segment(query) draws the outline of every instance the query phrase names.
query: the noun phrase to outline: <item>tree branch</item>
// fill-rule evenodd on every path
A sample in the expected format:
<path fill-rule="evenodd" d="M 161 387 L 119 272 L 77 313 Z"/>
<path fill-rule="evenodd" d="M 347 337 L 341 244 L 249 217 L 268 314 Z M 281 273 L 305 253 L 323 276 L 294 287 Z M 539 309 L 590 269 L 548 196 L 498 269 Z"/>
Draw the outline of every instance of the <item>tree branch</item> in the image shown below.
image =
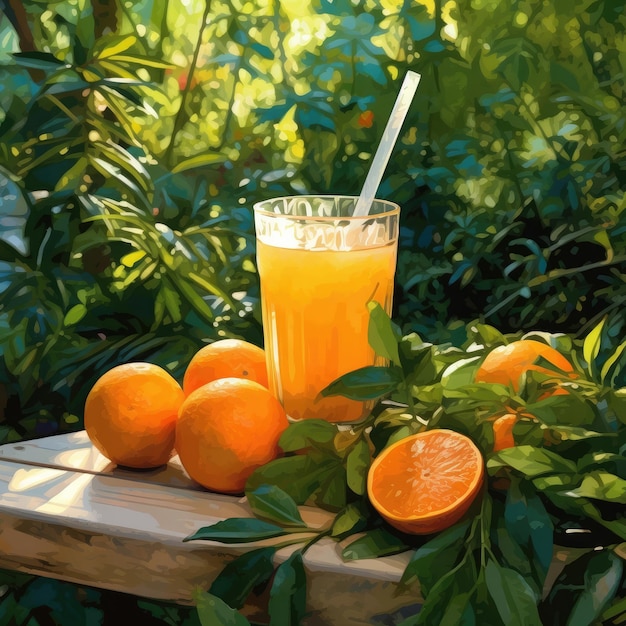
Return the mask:
<path fill-rule="evenodd" d="M 28 22 L 28 18 L 22 0 L 0 0 L 0 7 L 10 21 L 18 36 L 21 52 L 31 52 L 36 51 L 33 35 Z"/>

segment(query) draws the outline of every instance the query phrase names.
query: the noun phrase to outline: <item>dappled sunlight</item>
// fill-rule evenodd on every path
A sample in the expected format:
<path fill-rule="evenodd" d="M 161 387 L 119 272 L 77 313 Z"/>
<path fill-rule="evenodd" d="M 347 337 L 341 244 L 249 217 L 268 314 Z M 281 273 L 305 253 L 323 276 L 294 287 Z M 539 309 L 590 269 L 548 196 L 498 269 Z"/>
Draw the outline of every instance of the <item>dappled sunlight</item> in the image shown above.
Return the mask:
<path fill-rule="evenodd" d="M 67 473 L 65 470 L 40 467 L 29 469 L 20 469 L 15 472 L 8 484 L 9 491 L 18 493 L 25 492 L 50 483 L 50 486 L 58 484 L 59 479 L 67 477 Z"/>
<path fill-rule="evenodd" d="M 67 450 L 59 453 L 52 458 L 51 464 L 71 468 L 76 468 L 86 470 L 101 471 L 113 464 L 94 447 L 90 447 L 74 450 Z"/>
<path fill-rule="evenodd" d="M 95 476 L 91 474 L 72 474 L 68 482 L 67 486 L 63 487 L 57 494 L 50 497 L 47 501 L 35 508 L 38 513 L 57 514 L 62 514 L 73 508 L 84 510 L 89 507 L 85 505 L 86 493 Z"/>

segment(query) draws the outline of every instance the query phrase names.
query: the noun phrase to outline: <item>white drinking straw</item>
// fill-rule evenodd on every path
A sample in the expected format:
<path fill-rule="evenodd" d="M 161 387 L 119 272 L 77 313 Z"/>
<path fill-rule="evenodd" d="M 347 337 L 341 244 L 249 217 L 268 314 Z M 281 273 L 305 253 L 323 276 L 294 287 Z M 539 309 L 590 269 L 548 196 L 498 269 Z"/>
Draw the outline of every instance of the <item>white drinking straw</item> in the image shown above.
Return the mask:
<path fill-rule="evenodd" d="M 384 131 L 353 213 L 353 216 L 364 216 L 368 214 L 395 144 L 401 128 L 422 76 L 414 71 L 408 71 L 405 77 Z"/>

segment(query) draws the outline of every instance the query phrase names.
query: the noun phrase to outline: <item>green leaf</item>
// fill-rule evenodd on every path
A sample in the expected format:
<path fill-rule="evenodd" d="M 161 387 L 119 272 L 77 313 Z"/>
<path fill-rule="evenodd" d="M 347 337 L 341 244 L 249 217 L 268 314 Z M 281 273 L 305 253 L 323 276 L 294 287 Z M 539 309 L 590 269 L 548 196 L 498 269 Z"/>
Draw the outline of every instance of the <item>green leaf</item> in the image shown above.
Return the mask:
<path fill-rule="evenodd" d="M 108 57 L 110 61 L 113 61 L 119 63 L 125 63 L 158 69 L 172 69 L 176 67 L 174 64 L 152 58 L 148 56 L 139 54 L 126 55 L 116 54 L 116 55 Z"/>
<path fill-rule="evenodd" d="M 626 349 L 626 341 L 623 341 L 613 352 L 607 359 L 603 365 L 600 374 L 600 379 L 602 383 L 604 383 L 611 369 L 620 358 Z M 615 373 L 610 382 L 611 386 L 614 383 Z"/>
<path fill-rule="evenodd" d="M 63 322 L 63 325 L 66 327 L 71 326 L 79 322 L 87 313 L 87 308 L 84 304 L 78 303 L 69 309 L 65 315 Z"/>
<path fill-rule="evenodd" d="M 507 492 L 504 516 L 506 529 L 520 546 L 531 548 L 534 560 L 539 566 L 539 573 L 543 581 L 552 561 L 553 547 L 553 526 L 550 518 L 546 511 L 542 501 L 528 483 L 512 480 Z"/>
<path fill-rule="evenodd" d="M 428 626 L 432 624 L 437 624 L 443 626 L 442 618 L 445 610 L 451 599 L 458 595 L 458 590 L 456 587 L 456 576 L 451 574 L 445 575 L 437 580 L 431 591 L 425 597 L 424 602 L 414 623 L 419 625 Z"/>
<path fill-rule="evenodd" d="M 346 560 L 357 560 L 384 556 L 396 554 L 407 551 L 410 547 L 396 536 L 390 532 L 383 528 L 376 528 L 368 532 L 351 543 L 342 551 L 342 557 Z"/>
<path fill-rule="evenodd" d="M 526 409 L 529 413 L 535 416 L 548 425 L 564 424 L 564 425 L 578 427 L 592 425 L 596 417 L 596 409 L 593 403 L 574 393 L 559 395 L 553 395 L 537 402 L 527 404 Z"/>
<path fill-rule="evenodd" d="M 341 395 L 351 399 L 360 401 L 376 399 L 393 392 L 403 381 L 402 369 L 396 367 L 367 366 L 344 375 L 328 385 L 321 393 L 323 397 Z"/>
<path fill-rule="evenodd" d="M 618 476 L 605 471 L 597 470 L 585 475 L 579 487 L 571 490 L 572 494 L 577 496 L 595 499 L 622 504 L 626 503 L 626 481 Z"/>
<path fill-rule="evenodd" d="M 474 321 L 467 325 L 466 330 L 468 343 L 473 343 L 490 348 L 509 343 L 508 341 L 502 333 L 494 327 L 490 325 Z"/>
<path fill-rule="evenodd" d="M 193 534 L 183 539 L 183 541 L 204 540 L 210 540 L 228 544 L 235 543 L 247 543 L 277 537 L 283 536 L 289 533 L 282 527 L 252 518 L 230 518 L 200 529 Z"/>
<path fill-rule="evenodd" d="M 475 626 L 476 622 L 476 618 L 474 610 L 472 606 L 471 601 L 474 595 L 474 591 L 456 592 L 446 605 L 440 624 L 448 626 Z"/>
<path fill-rule="evenodd" d="M 435 348 L 432 343 L 423 342 L 417 333 L 411 333 L 402 339 L 399 345 L 400 358 L 403 370 L 406 374 L 407 381 L 409 385 L 423 386 L 432 384 L 437 380 L 438 372 L 437 364 L 435 360 Z"/>
<path fill-rule="evenodd" d="M 620 477 L 626 480 L 626 456 L 622 454 L 610 452 L 605 452 L 601 449 L 596 452 L 591 452 L 581 457 L 577 463 L 578 470 L 581 475 L 590 472 L 595 469 L 600 469 L 607 471 Z M 605 434 L 608 446 L 614 446 L 617 442 L 617 437 Z"/>
<path fill-rule="evenodd" d="M 462 557 L 470 525 L 470 521 L 464 521 L 449 528 L 438 534 L 416 550 L 403 573 L 399 585 L 402 590 L 419 579 L 421 591 L 427 596 L 436 582 L 456 566 Z"/>
<path fill-rule="evenodd" d="M 429 592 L 425 596 L 425 600 L 418 616 L 417 625 L 430 626 L 435 624 L 443 626 L 452 626 L 456 625 L 473 626 L 475 622 L 474 612 L 471 603 L 477 584 L 475 578 L 475 568 L 471 560 L 461 561 L 454 570 L 449 570 L 437 578 Z"/>
<path fill-rule="evenodd" d="M 312 499 L 312 503 L 324 509 L 332 511 L 337 511 L 346 506 L 347 493 L 346 486 L 346 473 L 343 464 L 337 460 L 331 465 L 332 469 L 320 486 L 319 490 L 314 495 Z"/>
<path fill-rule="evenodd" d="M 388 360 L 394 364 L 400 366 L 400 360 L 398 350 L 398 343 L 401 337 L 400 329 L 393 323 L 383 308 L 378 302 L 370 301 L 368 304 L 369 313 L 368 340 L 370 345 L 376 354 Z"/>
<path fill-rule="evenodd" d="M 288 526 L 307 527 L 302 519 L 296 504 L 289 494 L 284 491 L 278 486 L 265 484 L 260 486 L 253 490 L 246 493 L 247 499 L 254 513 L 259 517 L 266 518 L 284 526 Z"/>
<path fill-rule="evenodd" d="M 328 501 L 333 505 L 338 503 L 339 508 L 344 505 L 339 502 L 345 499 L 345 471 L 340 459 L 336 456 L 324 455 L 319 455 L 314 459 L 307 455 L 296 455 L 275 460 L 257 469 L 250 477 L 247 482 L 246 491 L 251 491 L 263 484 L 269 484 L 276 485 L 291 496 L 298 505 L 304 504 L 317 493 L 321 505 Z M 338 480 L 344 494 L 334 492 L 339 488 Z M 327 492 L 328 498 L 321 497 Z"/>
<path fill-rule="evenodd" d="M 495 470 L 505 467 L 511 467 L 525 476 L 531 478 L 550 473 L 576 474 L 576 467 L 575 463 L 551 451 L 526 445 L 522 445 L 503 450 L 489 458 L 486 465 L 489 470 Z"/>
<path fill-rule="evenodd" d="M 332 444 L 337 433 L 337 428 L 335 425 L 320 419 L 309 419 L 291 423 L 281 436 L 279 441 L 279 445 L 282 450 L 286 452 L 292 452 L 305 449 L 312 445 L 319 444 L 325 445 Z"/>
<path fill-rule="evenodd" d="M 303 622 L 306 612 L 306 576 L 301 551 L 296 551 L 283 563 L 277 568 L 275 576 L 270 592 L 269 606 L 270 626 L 299 626 Z"/>
<path fill-rule="evenodd" d="M 270 579 L 274 571 L 273 559 L 276 551 L 275 547 L 264 547 L 247 552 L 228 563 L 213 582 L 209 590 L 210 595 L 219 597 L 230 606 L 239 609 L 243 607 L 248 596 L 252 590 Z"/>
<path fill-rule="evenodd" d="M 210 153 L 208 154 L 198 155 L 185 160 L 179 163 L 174 167 L 172 168 L 171 173 L 174 174 L 181 173 L 193 169 L 205 167 L 213 165 L 227 161 L 227 157 L 220 153 Z"/>
<path fill-rule="evenodd" d="M 601 334 L 606 321 L 605 317 L 601 322 L 594 327 L 586 336 L 583 343 L 583 356 L 587 364 L 587 369 L 591 378 L 593 378 L 594 362 L 599 353 L 601 344 Z"/>
<path fill-rule="evenodd" d="M 202 626 L 250 626 L 250 622 L 245 617 L 229 606 L 222 599 L 205 592 L 201 592 L 194 595 L 199 619 Z"/>
<path fill-rule="evenodd" d="M 623 561 L 612 551 L 605 550 L 592 556 L 588 563 L 584 578 L 584 588 L 577 598 L 574 606 L 568 618 L 567 626 L 590 626 L 596 623 L 599 617 L 612 601 L 620 587 L 623 571 Z"/>
<path fill-rule="evenodd" d="M 488 592 L 497 608 L 503 623 L 507 626 L 542 626 L 537 607 L 537 600 L 531 588 L 522 576 L 515 570 L 500 566 L 494 559 L 489 559 L 485 569 L 485 580 Z"/>
<path fill-rule="evenodd" d="M 347 483 L 349 488 L 358 495 L 364 495 L 366 487 L 367 475 L 371 460 L 369 447 L 367 441 L 360 439 L 349 452 L 347 459 Z"/>
<path fill-rule="evenodd" d="M 111 37 L 103 40 L 107 45 L 101 50 L 97 56 L 97 58 L 108 58 L 128 50 L 138 41 L 135 35 L 125 35 L 120 37 Z"/>
<path fill-rule="evenodd" d="M 358 504 L 350 503 L 336 516 L 331 529 L 331 536 L 340 539 L 352 534 L 360 532 L 366 527 L 368 520 L 367 515 Z"/>
<path fill-rule="evenodd" d="M 47 71 L 54 71 L 58 70 L 62 67 L 70 67 L 69 65 L 53 56 L 52 54 L 44 52 L 34 51 L 26 52 L 13 53 L 13 57 L 18 65 L 25 67 Z"/>
<path fill-rule="evenodd" d="M 460 389 L 473 383 L 475 379 L 476 372 L 480 358 L 479 356 L 475 356 L 468 358 L 460 359 L 454 362 L 443 371 L 441 379 L 442 386 L 446 389 Z"/>
<path fill-rule="evenodd" d="M 608 406 L 622 424 L 626 424 L 626 387 L 614 390 L 610 390 L 608 396 Z"/>

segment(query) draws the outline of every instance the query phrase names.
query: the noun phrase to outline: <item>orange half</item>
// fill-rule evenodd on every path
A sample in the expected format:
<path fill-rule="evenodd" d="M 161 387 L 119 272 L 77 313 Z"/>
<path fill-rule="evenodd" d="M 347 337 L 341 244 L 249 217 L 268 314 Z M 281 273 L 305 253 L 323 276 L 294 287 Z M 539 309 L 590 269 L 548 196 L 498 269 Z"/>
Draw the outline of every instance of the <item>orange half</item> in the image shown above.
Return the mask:
<path fill-rule="evenodd" d="M 463 516 L 479 492 L 484 478 L 484 465 L 481 453 L 471 439 L 454 431 L 443 429 L 433 429 L 400 440 L 381 452 L 371 465 L 368 475 L 367 490 L 371 503 L 387 522 L 402 532 L 414 534 L 427 534 L 440 531 L 454 524 Z"/>

